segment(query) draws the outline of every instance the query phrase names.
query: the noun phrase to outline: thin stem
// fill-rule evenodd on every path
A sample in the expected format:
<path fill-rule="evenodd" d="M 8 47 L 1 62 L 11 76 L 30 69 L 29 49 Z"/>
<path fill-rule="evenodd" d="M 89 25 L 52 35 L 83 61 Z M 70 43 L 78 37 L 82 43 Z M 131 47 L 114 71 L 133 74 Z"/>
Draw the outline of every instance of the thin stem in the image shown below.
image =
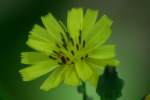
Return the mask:
<path fill-rule="evenodd" d="M 86 86 L 85 82 L 82 82 L 83 92 L 83 100 L 87 100 L 86 87 Z"/>

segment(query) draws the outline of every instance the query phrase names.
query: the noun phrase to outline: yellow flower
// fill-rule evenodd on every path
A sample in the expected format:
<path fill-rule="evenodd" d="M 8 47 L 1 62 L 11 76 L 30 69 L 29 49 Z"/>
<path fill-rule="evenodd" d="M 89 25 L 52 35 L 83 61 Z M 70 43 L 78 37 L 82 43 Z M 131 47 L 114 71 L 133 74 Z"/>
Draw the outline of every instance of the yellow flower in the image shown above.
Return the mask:
<path fill-rule="evenodd" d="M 27 43 L 28 46 L 35 50 L 31 52 L 25 52 L 21 53 L 21 60 L 22 64 L 27 64 L 30 66 L 21 70 L 20 71 L 24 81 L 30 81 L 38 78 L 48 73 L 50 74 L 49 76 L 41 86 L 40 89 L 47 91 L 56 87 L 63 83 L 74 86 L 80 85 L 81 81 L 85 81 L 87 80 L 96 85 L 98 77 L 99 70 L 104 68 L 107 64 L 114 65 L 118 64 L 118 60 L 114 59 L 115 57 L 115 46 L 108 44 L 104 44 L 111 34 L 111 29 L 112 21 L 105 15 L 98 19 L 98 11 L 94 10 L 88 9 L 84 15 L 82 8 L 73 8 L 68 11 L 67 20 L 67 27 L 60 21 L 58 22 L 51 13 L 41 18 L 43 23 L 44 27 L 37 25 L 35 25 L 30 33 Z"/>

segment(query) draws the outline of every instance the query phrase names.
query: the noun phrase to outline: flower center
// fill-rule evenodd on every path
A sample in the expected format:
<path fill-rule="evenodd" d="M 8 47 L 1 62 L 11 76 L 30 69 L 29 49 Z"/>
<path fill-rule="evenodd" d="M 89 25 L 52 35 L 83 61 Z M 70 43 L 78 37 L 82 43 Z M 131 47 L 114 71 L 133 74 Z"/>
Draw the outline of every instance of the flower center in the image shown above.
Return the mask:
<path fill-rule="evenodd" d="M 84 49 L 86 45 L 86 41 L 82 38 L 82 34 L 80 30 L 78 36 L 78 38 L 76 40 L 72 38 L 68 32 L 65 32 L 65 34 L 60 33 L 61 37 L 61 43 L 58 44 L 57 42 L 56 45 L 57 49 L 55 50 L 53 50 L 53 53 L 48 57 L 54 60 L 58 60 L 58 64 L 74 64 L 75 60 L 83 60 L 88 57 L 88 54 L 84 54 L 83 51 L 84 53 Z"/>

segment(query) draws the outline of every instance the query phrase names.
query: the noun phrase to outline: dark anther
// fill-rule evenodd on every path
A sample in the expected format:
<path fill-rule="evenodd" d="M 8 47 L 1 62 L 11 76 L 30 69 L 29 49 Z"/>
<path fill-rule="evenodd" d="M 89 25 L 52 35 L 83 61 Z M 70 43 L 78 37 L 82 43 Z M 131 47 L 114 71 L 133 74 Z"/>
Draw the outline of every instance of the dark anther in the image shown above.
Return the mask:
<path fill-rule="evenodd" d="M 63 44 L 63 46 L 67 51 L 67 45 L 65 44 Z"/>
<path fill-rule="evenodd" d="M 72 50 L 71 49 L 71 54 L 74 55 L 74 51 Z"/>
<path fill-rule="evenodd" d="M 81 57 L 81 60 L 85 59 L 83 58 L 85 57 Z"/>
<path fill-rule="evenodd" d="M 64 56 L 62 56 L 61 59 L 62 63 L 64 64 L 68 63 L 67 62 Z"/>
<path fill-rule="evenodd" d="M 70 38 L 72 45 L 74 45 L 74 42 L 72 38 Z"/>
<path fill-rule="evenodd" d="M 69 58 L 69 57 L 66 57 L 67 61 L 71 60 Z"/>
<path fill-rule="evenodd" d="M 80 45 L 76 44 L 76 49 L 79 50 L 79 46 Z"/>
<path fill-rule="evenodd" d="M 66 42 L 64 38 L 62 38 L 63 44 L 66 44 Z"/>
<path fill-rule="evenodd" d="M 70 37 L 69 32 L 66 32 L 66 35 L 69 41 Z"/>
<path fill-rule="evenodd" d="M 86 59 L 88 57 L 88 53 L 85 57 Z"/>
<path fill-rule="evenodd" d="M 79 44 L 81 44 L 81 29 L 79 32 Z"/>
<path fill-rule="evenodd" d="M 64 63 L 58 62 L 59 65 L 62 65 Z"/>
<path fill-rule="evenodd" d="M 83 40 L 83 49 L 85 46 L 85 40 Z"/>
<path fill-rule="evenodd" d="M 53 50 L 53 51 L 55 54 L 59 54 L 57 51 Z"/>
<path fill-rule="evenodd" d="M 56 44 L 57 47 L 60 48 L 59 44 Z"/>
<path fill-rule="evenodd" d="M 52 56 L 50 56 L 48 57 L 54 60 L 56 60 L 56 58 Z"/>
<path fill-rule="evenodd" d="M 61 33 L 60 32 L 63 43 L 64 44 L 66 45 L 66 42 L 63 34 Z"/>
<path fill-rule="evenodd" d="M 60 33 L 62 38 L 64 38 L 63 34 L 61 33 Z"/>

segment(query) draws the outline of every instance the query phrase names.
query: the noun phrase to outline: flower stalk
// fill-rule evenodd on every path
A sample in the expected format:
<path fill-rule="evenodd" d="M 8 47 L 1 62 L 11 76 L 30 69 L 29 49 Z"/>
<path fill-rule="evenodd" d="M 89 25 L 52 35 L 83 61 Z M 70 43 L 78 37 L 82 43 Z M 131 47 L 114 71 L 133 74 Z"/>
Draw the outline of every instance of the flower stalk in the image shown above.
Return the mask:
<path fill-rule="evenodd" d="M 81 83 L 82 84 L 77 87 L 78 94 L 79 92 L 82 96 L 82 100 L 92 100 L 92 97 L 88 96 L 86 87 L 86 83 L 82 81 Z"/>
<path fill-rule="evenodd" d="M 84 82 L 82 82 L 83 92 L 83 100 L 87 100 L 86 87 L 86 83 Z"/>

